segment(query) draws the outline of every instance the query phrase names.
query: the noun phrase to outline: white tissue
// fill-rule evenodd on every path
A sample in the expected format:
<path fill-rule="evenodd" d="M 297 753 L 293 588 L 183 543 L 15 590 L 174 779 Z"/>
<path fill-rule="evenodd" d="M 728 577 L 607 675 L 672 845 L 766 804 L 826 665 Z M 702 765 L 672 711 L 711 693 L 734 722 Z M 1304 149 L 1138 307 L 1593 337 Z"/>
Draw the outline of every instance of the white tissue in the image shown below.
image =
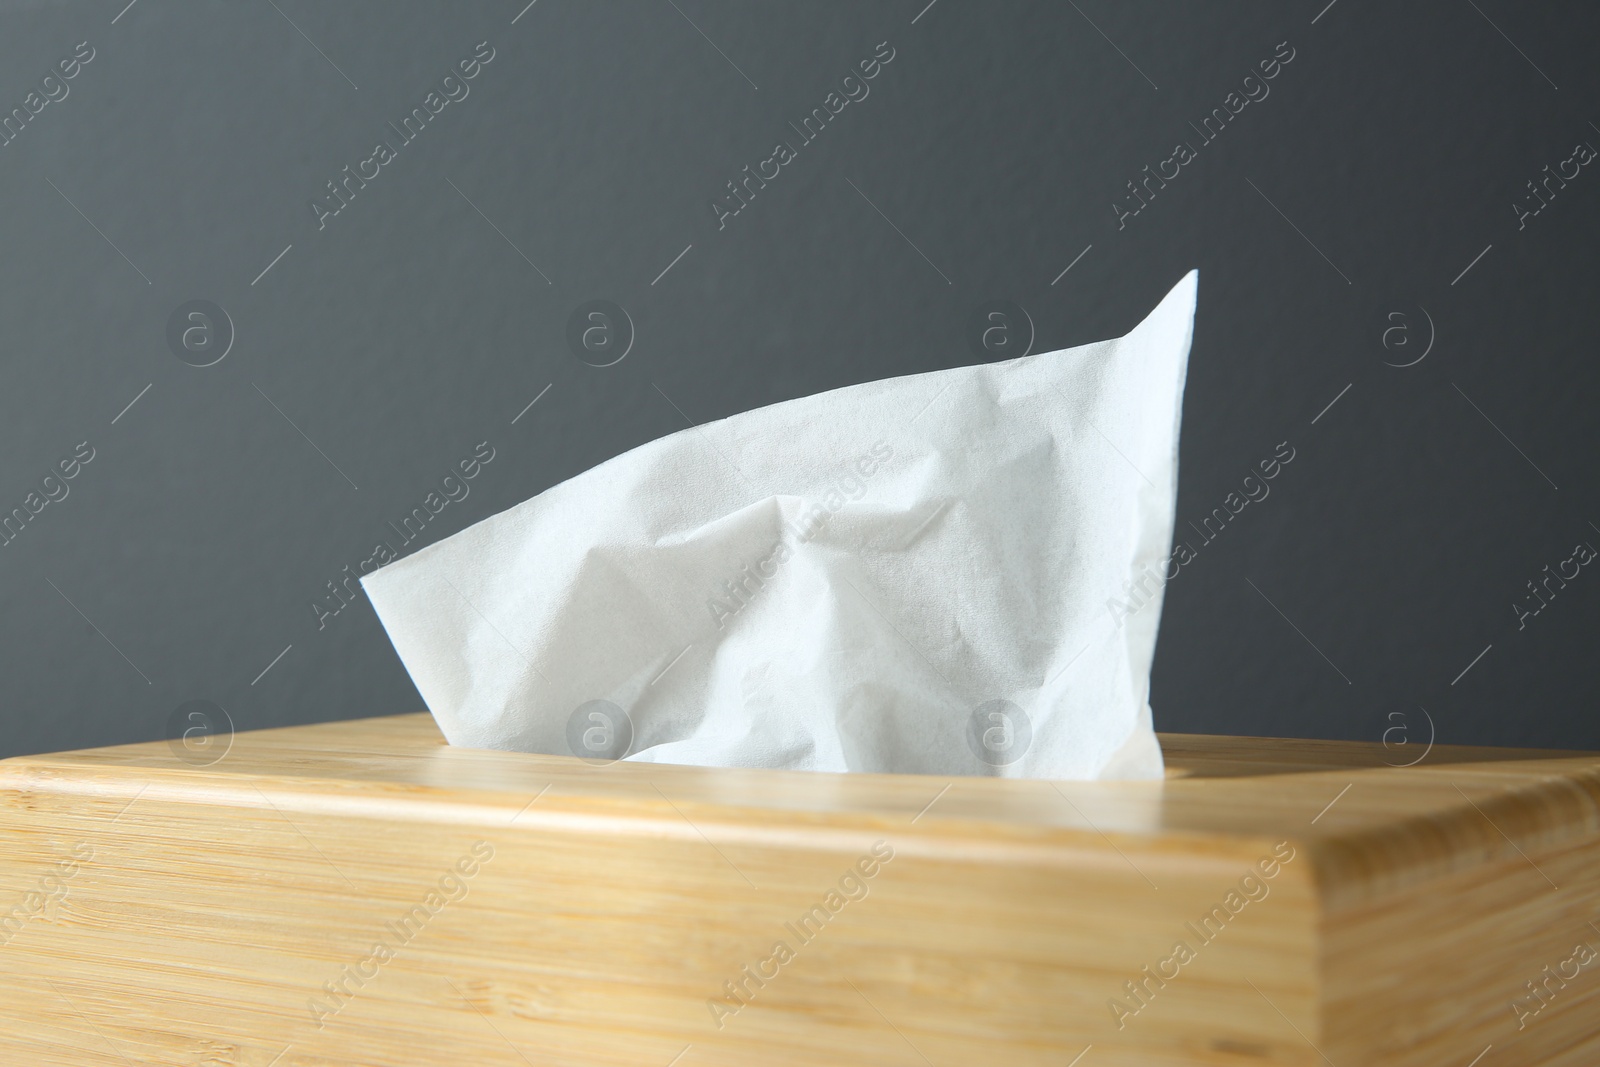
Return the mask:
<path fill-rule="evenodd" d="M 361 579 L 399 655 L 450 744 L 613 760 L 747 767 L 1077 779 L 1161 777 L 1163 765 L 1146 699 L 1174 518 L 1178 426 L 1198 281 L 1191 271 L 1127 337 L 995 364 L 944 370 L 856 385 L 739 414 L 645 444 Z"/>

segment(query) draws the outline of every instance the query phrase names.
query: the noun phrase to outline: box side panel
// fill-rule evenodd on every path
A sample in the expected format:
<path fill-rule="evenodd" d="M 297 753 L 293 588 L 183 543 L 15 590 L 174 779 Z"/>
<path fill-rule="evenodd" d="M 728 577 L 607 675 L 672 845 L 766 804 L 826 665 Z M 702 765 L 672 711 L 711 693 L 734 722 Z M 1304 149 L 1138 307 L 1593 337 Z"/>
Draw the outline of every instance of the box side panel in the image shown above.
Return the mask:
<path fill-rule="evenodd" d="M 0 906 L 9 994 L 0 1004 L 0 1061 L 69 1066 L 137 1062 L 244 1067 L 381 1067 L 426 1063 L 593 1065 L 919 1065 L 942 1063 L 1068 1064 L 1089 1046 L 1094 1067 L 1317 1063 L 1316 903 L 1308 864 L 1294 858 L 1261 875 L 1271 843 L 1215 843 L 1204 858 L 1154 839 L 1101 838 L 1106 861 L 1083 866 L 943 860 L 927 842 L 937 820 L 873 827 L 881 846 L 805 849 L 720 838 L 714 824 L 675 837 L 556 831 L 547 826 L 347 817 L 273 800 L 251 807 L 59 793 L 0 794 Z M 902 835 L 917 835 L 918 847 L 895 848 Z"/>
<path fill-rule="evenodd" d="M 1509 1064 L 1530 1067 L 1600 1063 L 1600 886 L 1600 839 L 1559 848 L 1515 850 L 1503 838 L 1478 866 L 1330 913 L 1325 921 L 1323 970 L 1329 1055 L 1334 1062 L 1417 1067 L 1472 1063 L 1482 1053 L 1482 1067 Z"/>

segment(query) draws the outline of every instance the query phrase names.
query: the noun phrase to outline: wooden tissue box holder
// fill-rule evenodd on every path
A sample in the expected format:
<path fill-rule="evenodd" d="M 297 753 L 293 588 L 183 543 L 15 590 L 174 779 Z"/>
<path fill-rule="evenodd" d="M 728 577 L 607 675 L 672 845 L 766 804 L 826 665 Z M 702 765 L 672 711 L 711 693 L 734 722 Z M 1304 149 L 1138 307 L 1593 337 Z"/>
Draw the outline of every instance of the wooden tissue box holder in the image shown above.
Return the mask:
<path fill-rule="evenodd" d="M 1416 767 L 1387 766 L 1422 747 L 1165 734 L 1165 782 L 1099 783 L 729 770 L 569 759 L 448 747 L 426 714 L 241 733 L 211 765 L 162 741 L 0 762 L 0 1063 L 22 1065 L 227 1065 L 231 1067 L 869 1065 L 873 1067 L 1263 1065 L 1467 1067 L 1596 1067 L 1600 1047 L 1600 755 L 1435 746 Z"/>

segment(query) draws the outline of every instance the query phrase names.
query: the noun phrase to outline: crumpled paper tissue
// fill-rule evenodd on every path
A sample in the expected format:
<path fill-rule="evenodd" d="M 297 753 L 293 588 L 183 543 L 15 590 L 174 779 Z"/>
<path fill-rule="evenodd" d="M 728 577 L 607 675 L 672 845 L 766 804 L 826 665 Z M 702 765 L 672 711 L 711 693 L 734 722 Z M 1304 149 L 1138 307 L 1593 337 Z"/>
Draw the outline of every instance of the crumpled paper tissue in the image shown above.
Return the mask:
<path fill-rule="evenodd" d="M 361 579 L 400 658 L 450 744 L 584 757 L 712 766 L 1074 779 L 1159 778 L 1164 771 L 1147 697 L 1174 517 L 1178 432 L 1197 288 L 1193 271 L 1126 337 L 1012 360 L 868 382 L 735 415 L 642 445 Z"/>

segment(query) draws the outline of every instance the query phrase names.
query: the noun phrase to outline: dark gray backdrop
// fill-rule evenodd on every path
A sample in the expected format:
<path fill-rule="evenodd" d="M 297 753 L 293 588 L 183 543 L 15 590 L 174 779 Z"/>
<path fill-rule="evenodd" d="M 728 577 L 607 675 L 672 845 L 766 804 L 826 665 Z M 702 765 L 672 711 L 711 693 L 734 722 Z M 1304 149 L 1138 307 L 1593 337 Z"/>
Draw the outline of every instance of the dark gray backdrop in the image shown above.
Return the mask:
<path fill-rule="evenodd" d="M 1527 588 L 1600 539 L 1593 404 L 1600 173 L 1575 148 L 1599 143 L 1593 6 L 1500 0 L 1002 4 L 955 0 L 772 5 L 698 0 L 443 4 L 100 1 L 0 7 L 0 112 L 27 116 L 1 151 L 0 512 L 30 515 L 0 552 L 0 755 L 158 738 L 184 701 L 214 700 L 241 729 L 420 710 L 421 703 L 364 599 L 323 618 L 313 604 L 482 440 L 496 456 L 410 547 L 432 542 L 633 446 L 699 421 L 854 382 L 1014 355 L 1026 327 L 1014 321 L 1010 347 L 974 351 L 969 323 L 988 301 L 1013 301 L 1032 319 L 1037 352 L 1125 333 L 1189 267 L 1202 273 L 1184 416 L 1179 537 L 1225 501 L 1251 467 L 1287 440 L 1296 459 L 1169 584 L 1151 699 L 1162 730 L 1425 741 L 1435 724 L 1440 742 L 1600 747 L 1593 654 L 1600 580 L 1587 566 L 1540 605 Z M 722 229 L 711 204 L 884 41 L 894 59 Z M 352 167 L 482 41 L 494 58 L 322 228 L 310 203 Z M 626 308 L 637 336 L 625 360 L 601 369 L 579 361 L 565 339 L 570 314 L 596 298 Z M 193 299 L 221 306 L 235 335 L 224 359 L 202 369 L 175 356 L 167 320 Z M 1127 182 L 1165 165 L 1180 140 L 1197 154 L 1134 216 Z M 69 481 L 41 481 L 83 442 L 94 452 Z M 1243 80 L 1276 54 L 1293 56 L 1266 83 Z M 40 84 L 83 41 L 74 78 Z M 1216 107 L 1229 121 L 1209 144 L 1198 127 Z"/>

